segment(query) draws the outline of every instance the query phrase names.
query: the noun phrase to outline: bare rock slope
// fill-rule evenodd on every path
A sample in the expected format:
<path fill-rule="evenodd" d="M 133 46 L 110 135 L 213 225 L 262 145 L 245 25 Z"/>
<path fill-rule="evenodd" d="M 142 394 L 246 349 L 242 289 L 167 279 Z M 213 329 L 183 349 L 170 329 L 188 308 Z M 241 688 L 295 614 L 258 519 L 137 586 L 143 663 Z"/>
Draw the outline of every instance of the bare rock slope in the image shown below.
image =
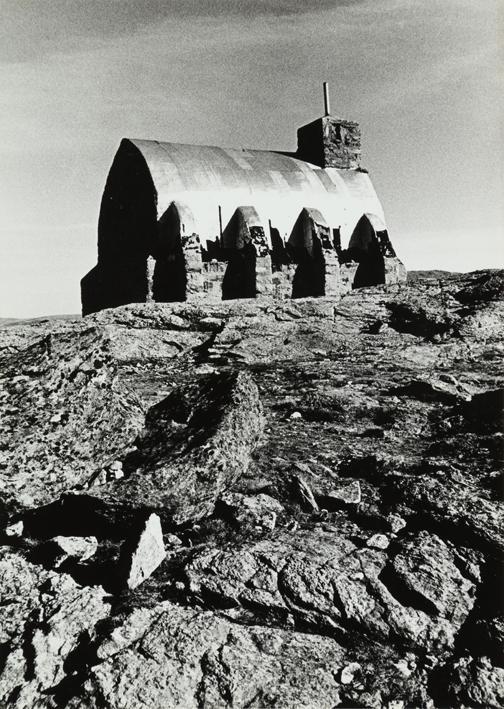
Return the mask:
<path fill-rule="evenodd" d="M 159 304 L 126 306 L 84 318 L 5 323 L 0 329 L 2 439 L 0 446 L 0 705 L 24 708 L 93 707 L 97 709 L 262 707 L 321 709 L 340 707 L 498 707 L 504 705 L 504 610 L 502 606 L 503 509 L 502 505 L 504 273 L 489 272 L 415 279 L 408 284 L 361 289 L 338 300 L 232 301 L 219 305 Z M 143 571 L 132 584 L 124 570 L 132 560 Z M 140 534 L 155 519 L 155 534 Z"/>

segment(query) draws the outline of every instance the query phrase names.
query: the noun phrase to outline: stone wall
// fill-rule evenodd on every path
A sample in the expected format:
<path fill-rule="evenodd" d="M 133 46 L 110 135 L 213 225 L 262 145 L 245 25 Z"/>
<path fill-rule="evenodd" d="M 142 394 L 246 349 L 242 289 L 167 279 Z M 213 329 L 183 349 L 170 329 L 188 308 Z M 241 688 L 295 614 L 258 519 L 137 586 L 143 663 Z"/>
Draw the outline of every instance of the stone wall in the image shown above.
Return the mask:
<path fill-rule="evenodd" d="M 214 259 L 203 263 L 203 270 L 202 274 L 203 280 L 203 290 L 201 296 L 207 302 L 220 302 L 222 299 L 222 286 L 227 266 L 227 262 Z"/>
<path fill-rule="evenodd" d="M 331 167 L 342 169 L 356 169 L 360 167 L 361 145 L 361 132 L 358 123 L 328 116 L 324 116 L 298 130 L 298 143 L 297 158 L 324 168 Z"/>
<path fill-rule="evenodd" d="M 273 297 L 280 300 L 292 298 L 293 287 L 293 283 L 297 266 L 296 264 L 292 263 L 288 264 L 283 264 L 280 269 L 273 272 L 272 279 Z"/>
<path fill-rule="evenodd" d="M 393 257 L 387 257 L 384 259 L 385 265 L 385 283 L 388 284 L 406 282 L 407 274 L 404 264 L 395 256 Z"/>
<path fill-rule="evenodd" d="M 257 257 L 255 266 L 256 286 L 256 297 L 265 296 L 271 296 L 273 293 L 272 272 L 271 257 L 267 255 L 261 257 Z"/>
<path fill-rule="evenodd" d="M 298 145 L 296 157 L 301 160 L 323 167 L 325 158 L 324 154 L 323 137 L 323 127 L 322 118 L 320 118 L 298 129 L 297 134 Z"/>
<path fill-rule="evenodd" d="M 347 250 L 342 250 L 338 230 L 332 230 L 322 213 L 315 208 L 303 207 L 286 242 L 270 224 L 269 238 L 254 206 L 238 206 L 221 236 L 213 242 L 211 252 L 203 248 L 199 234 L 195 233 L 192 212 L 187 205 L 173 201 L 157 222 L 155 238 L 150 239 L 150 255 L 138 249 L 126 249 L 128 256 L 121 252 L 104 254 L 101 263 L 82 280 L 83 314 L 129 303 L 140 302 L 199 302 L 212 303 L 241 298 L 270 298 L 283 299 L 327 296 L 336 298 L 354 288 L 385 283 L 397 283 L 405 280 L 406 274 L 403 264 L 398 260 L 385 230 L 377 232 L 367 215 L 363 215 L 354 230 Z M 352 129 L 357 125 L 326 117 L 306 127 L 306 134 L 315 139 L 317 131 L 325 131 L 324 160 L 334 159 L 329 154 L 349 163 L 358 158 L 358 133 L 345 132 L 347 124 Z M 122 216 L 125 234 L 127 220 Z"/>
<path fill-rule="evenodd" d="M 189 249 L 183 249 L 181 258 L 171 261 L 158 261 L 155 265 L 154 280 L 152 275 L 154 260 L 132 269 L 130 264 L 117 265 L 112 276 L 97 265 L 81 282 L 83 306 L 83 313 L 88 314 L 105 308 L 118 306 L 126 302 L 171 302 L 178 301 L 216 303 L 232 297 L 270 297 L 281 300 L 290 299 L 294 297 L 340 296 L 356 287 L 356 275 L 361 264 L 351 260 L 340 263 L 335 248 L 323 248 L 319 241 L 316 258 L 311 259 L 306 255 L 294 255 L 292 262 L 279 265 L 273 271 L 270 255 L 259 257 L 255 256 L 248 263 L 243 254 L 236 259 L 228 258 L 203 261 L 199 250 L 194 242 Z M 398 257 L 385 257 L 385 284 L 405 282 L 406 278 L 406 269 Z M 240 282 L 243 275 L 240 270 L 240 262 L 251 269 L 248 280 L 255 288 L 254 292 L 231 294 L 225 282 L 231 276 Z M 161 288 L 159 282 L 163 279 L 170 281 L 168 289 Z M 185 284 L 184 292 L 176 288 L 179 281 Z M 310 279 L 316 280 L 312 285 Z"/>
<path fill-rule="evenodd" d="M 110 308 L 133 302 L 145 302 L 148 297 L 148 284 L 147 259 L 140 256 L 130 259 L 119 259 L 114 263 L 108 263 L 98 264 L 81 279 L 81 290 L 82 314 L 86 315 L 103 309 Z"/>
<path fill-rule="evenodd" d="M 199 298 L 203 290 L 203 265 L 201 247 L 199 237 L 195 234 L 188 236 L 182 237 L 182 247 L 186 277 L 186 299 L 189 300 L 195 296 Z"/>
<path fill-rule="evenodd" d="M 384 257 L 384 283 L 388 285 L 406 282 L 406 278 L 407 274 L 406 269 L 402 262 L 396 257 Z M 352 290 L 355 286 L 357 272 L 360 265 L 357 261 L 347 261 L 339 265 L 339 292 L 342 294 Z"/>
<path fill-rule="evenodd" d="M 337 255 L 334 249 L 323 249 L 324 257 L 324 269 L 325 291 L 325 296 L 337 296 L 341 293 L 340 278 L 340 269 Z"/>
<path fill-rule="evenodd" d="M 359 266 L 359 263 L 355 261 L 351 261 L 340 264 L 340 292 L 344 293 L 352 290 L 355 277 L 357 270 Z"/>
<path fill-rule="evenodd" d="M 331 116 L 322 118 L 323 131 L 324 163 L 323 167 L 333 167 L 343 169 L 354 169 L 360 167 L 361 145 L 361 133 L 359 125 L 354 122 L 332 118 Z"/>

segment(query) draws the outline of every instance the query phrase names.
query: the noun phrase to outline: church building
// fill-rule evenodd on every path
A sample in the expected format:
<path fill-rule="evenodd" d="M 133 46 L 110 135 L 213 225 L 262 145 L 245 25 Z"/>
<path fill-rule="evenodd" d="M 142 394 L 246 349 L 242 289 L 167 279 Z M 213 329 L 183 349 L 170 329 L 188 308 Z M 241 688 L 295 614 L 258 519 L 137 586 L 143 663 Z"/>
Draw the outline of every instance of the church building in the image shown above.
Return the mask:
<path fill-rule="evenodd" d="M 367 171 L 360 166 L 361 138 L 358 123 L 331 116 L 327 88 L 324 84 L 325 115 L 297 130 L 297 152 L 235 149 L 123 138 L 113 161 L 102 198 L 98 229 L 98 263 L 81 281 L 83 314 L 134 302 L 215 302 L 235 298 L 287 298 L 337 296 L 353 288 L 404 281 L 407 275 L 391 244 L 382 208 Z"/>

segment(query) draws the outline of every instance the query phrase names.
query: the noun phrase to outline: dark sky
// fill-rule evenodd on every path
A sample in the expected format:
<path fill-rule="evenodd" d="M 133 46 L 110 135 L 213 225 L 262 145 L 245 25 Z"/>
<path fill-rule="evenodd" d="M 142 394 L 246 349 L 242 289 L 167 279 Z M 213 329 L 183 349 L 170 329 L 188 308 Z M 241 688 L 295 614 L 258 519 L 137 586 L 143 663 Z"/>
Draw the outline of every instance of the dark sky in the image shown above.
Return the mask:
<path fill-rule="evenodd" d="M 441 268 L 465 270 L 503 264 L 502 229 L 502 154 L 499 131 L 500 86 L 498 33 L 503 30 L 498 0 L 177 0 L 3 0 L 0 33 L 0 242 L 0 316 L 22 316 L 79 311 L 79 279 L 96 261 L 96 225 L 101 194 L 115 150 L 123 136 L 252 148 L 295 149 L 297 127 L 322 114 L 321 81 L 330 81 L 332 113 L 361 122 L 363 134 L 363 164 L 368 167 L 384 207 L 392 240 L 409 268 Z"/>

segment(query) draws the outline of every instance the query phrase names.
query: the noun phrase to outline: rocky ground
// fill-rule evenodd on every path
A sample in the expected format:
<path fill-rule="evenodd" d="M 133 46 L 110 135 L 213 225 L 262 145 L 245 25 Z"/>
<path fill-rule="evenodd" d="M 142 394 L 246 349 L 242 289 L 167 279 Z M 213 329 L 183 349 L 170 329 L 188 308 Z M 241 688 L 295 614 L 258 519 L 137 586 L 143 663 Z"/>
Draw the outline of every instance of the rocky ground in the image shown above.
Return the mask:
<path fill-rule="evenodd" d="M 2 436 L 0 443 L 0 706 L 92 708 L 224 708 L 331 709 L 335 707 L 498 707 L 504 705 L 503 521 L 502 492 L 503 419 L 504 273 L 489 271 L 438 278 L 416 277 L 407 285 L 362 289 L 333 302 L 325 299 L 279 302 L 231 301 L 218 306 L 132 305 L 86 317 L 4 323 L 0 330 Z"/>

